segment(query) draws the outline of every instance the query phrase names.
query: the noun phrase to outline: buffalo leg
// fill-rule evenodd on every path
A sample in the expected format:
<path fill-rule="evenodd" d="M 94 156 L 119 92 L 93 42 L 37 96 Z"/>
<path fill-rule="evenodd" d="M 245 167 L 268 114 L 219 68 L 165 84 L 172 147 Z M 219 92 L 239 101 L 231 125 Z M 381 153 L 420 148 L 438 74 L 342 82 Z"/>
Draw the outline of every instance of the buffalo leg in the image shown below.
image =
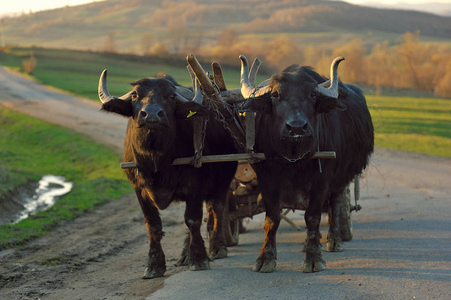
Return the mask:
<path fill-rule="evenodd" d="M 341 198 L 342 193 L 332 193 L 330 197 L 329 211 L 329 230 L 327 238 L 326 251 L 331 252 L 338 252 L 343 251 L 343 245 L 340 232 L 339 219 L 339 215 L 342 203 Z"/>
<path fill-rule="evenodd" d="M 190 235 L 189 231 L 188 231 L 184 242 L 184 246 L 181 254 L 180 257 L 175 265 L 178 266 L 186 266 L 188 265 L 189 255 L 190 236 Z"/>
<path fill-rule="evenodd" d="M 199 270 L 205 270 L 209 269 L 209 259 L 205 248 L 204 241 L 201 235 L 201 231 L 200 230 L 202 222 L 202 202 L 198 203 L 194 201 L 186 201 L 187 204 L 185 212 L 185 222 L 190 232 L 190 238 L 188 263 L 190 267 L 190 270 L 196 271 Z"/>
<path fill-rule="evenodd" d="M 225 238 L 223 222 L 228 222 L 228 220 L 224 220 L 224 201 L 208 201 L 207 204 L 207 208 L 208 218 L 207 225 L 209 236 L 209 255 L 211 259 L 218 259 L 227 257 L 227 249 L 225 245 Z M 225 195 L 223 198 L 225 199 Z"/>
<path fill-rule="evenodd" d="M 269 273 L 274 271 L 276 267 L 277 252 L 276 245 L 276 235 L 280 222 L 280 211 L 279 198 L 275 194 L 271 195 L 264 193 L 262 195 L 265 206 L 266 212 L 265 223 L 264 227 L 265 233 L 265 238 L 264 243 L 252 271 L 256 272 Z"/>
<path fill-rule="evenodd" d="M 303 267 L 303 272 L 308 273 L 321 271 L 325 269 L 325 262 L 322 258 L 320 247 L 321 247 L 320 241 L 321 235 L 319 230 L 321 218 L 321 211 L 324 200 L 326 197 L 327 188 L 321 189 L 315 189 L 313 186 L 312 190 L 314 191 L 311 196 L 309 204 L 305 214 L 305 220 L 307 227 L 307 237 L 306 241 L 305 250 L 306 254 Z"/>
<path fill-rule="evenodd" d="M 141 191 L 136 191 L 144 216 L 147 231 L 149 236 L 150 244 L 150 250 L 149 250 L 147 266 L 144 273 L 143 278 L 146 279 L 150 279 L 160 277 L 162 277 L 166 271 L 165 256 L 161 246 L 161 240 L 165 233 L 162 230 L 162 223 L 159 214 L 158 210 L 153 204 L 151 200 L 145 194 L 144 198 L 141 194 Z M 144 194 L 146 193 L 142 191 Z"/>

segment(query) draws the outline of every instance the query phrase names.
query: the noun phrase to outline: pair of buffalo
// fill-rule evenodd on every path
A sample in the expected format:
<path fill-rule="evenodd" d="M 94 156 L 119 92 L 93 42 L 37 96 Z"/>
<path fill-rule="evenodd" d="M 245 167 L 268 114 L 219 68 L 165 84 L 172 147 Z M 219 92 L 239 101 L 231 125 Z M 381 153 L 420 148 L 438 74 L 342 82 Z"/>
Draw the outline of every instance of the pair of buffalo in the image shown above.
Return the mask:
<path fill-rule="evenodd" d="M 305 221 L 307 226 L 306 255 L 303 268 L 304 273 L 325 270 L 325 263 L 321 256 L 319 227 L 323 205 L 328 200 L 331 210 L 328 249 L 340 252 L 341 244 L 338 221 L 339 197 L 355 175 L 359 175 L 367 165 L 374 146 L 374 137 L 372 121 L 362 92 L 357 87 L 339 82 L 337 74 L 338 65 L 343 58 L 336 58 L 331 65 L 331 79 L 327 80 L 308 67 L 291 66 L 254 88 L 252 83 L 255 73 L 250 75 L 246 58 L 241 55 L 242 71 L 241 80 L 242 110 L 256 112 L 256 124 L 255 151 L 265 153 L 266 160 L 254 164 L 266 212 L 264 229 L 267 236 L 252 271 L 261 272 L 272 272 L 276 266 L 276 234 L 280 221 L 280 200 L 296 202 L 301 196 L 310 201 L 305 214 Z M 103 110 L 116 113 L 129 118 L 123 158 L 125 162 L 134 162 L 137 167 L 124 171 L 133 186 L 142 209 L 150 241 L 150 248 L 144 278 L 162 277 L 166 270 L 165 257 L 160 242 L 164 234 L 158 210 L 164 209 L 173 201 L 186 201 L 185 220 L 189 232 L 180 261 L 188 264 L 191 270 L 209 269 L 209 259 L 200 230 L 202 219 L 202 208 L 204 200 L 213 212 L 215 223 L 209 229 L 210 241 L 209 252 L 211 258 L 221 258 L 227 255 L 221 223 L 227 221 L 222 219 L 226 196 L 237 165 L 236 161 L 204 164 L 198 169 L 190 165 L 172 165 L 175 158 L 194 156 L 193 125 L 195 120 L 205 120 L 202 154 L 206 155 L 240 153 L 232 134 L 217 117 L 217 111 L 204 103 L 202 98 L 211 96 L 201 90 L 194 78 L 193 82 L 194 90 L 180 86 L 169 77 L 159 78 L 145 78 L 132 83 L 132 91 L 120 97 L 113 97 L 108 93 L 105 70 L 99 81 L 99 94 Z M 336 159 L 319 162 L 309 158 L 319 149 L 336 151 Z"/>

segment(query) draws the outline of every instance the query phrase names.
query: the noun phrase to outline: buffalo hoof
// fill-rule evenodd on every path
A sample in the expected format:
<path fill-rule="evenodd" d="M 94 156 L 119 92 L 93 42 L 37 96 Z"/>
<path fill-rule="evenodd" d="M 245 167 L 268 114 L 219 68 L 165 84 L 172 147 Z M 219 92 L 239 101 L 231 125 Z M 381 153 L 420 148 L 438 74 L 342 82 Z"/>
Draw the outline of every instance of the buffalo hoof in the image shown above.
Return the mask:
<path fill-rule="evenodd" d="M 215 251 L 211 251 L 210 255 L 210 259 L 215 260 L 213 259 L 217 259 L 226 258 L 228 254 L 227 249 L 226 247 L 221 247 Z"/>
<path fill-rule="evenodd" d="M 185 256 L 181 256 L 177 262 L 176 262 L 175 266 L 187 266 L 189 265 L 188 260 L 189 259 Z"/>
<path fill-rule="evenodd" d="M 330 252 L 340 252 L 344 250 L 342 241 L 336 240 L 328 240 L 326 246 L 325 251 Z"/>
<path fill-rule="evenodd" d="M 325 264 L 326 264 L 324 260 L 320 258 L 320 259 L 313 261 L 309 261 L 305 260 L 304 263 L 302 272 L 303 271 L 304 273 L 308 273 L 319 272 L 325 270 L 326 268 Z"/>
<path fill-rule="evenodd" d="M 148 268 L 146 268 L 142 277 L 144 279 L 152 279 L 154 278 L 163 277 L 166 270 L 165 268 L 154 270 L 152 270 Z"/>
<path fill-rule="evenodd" d="M 208 270 L 210 269 L 209 262 L 208 260 L 194 264 L 191 264 L 190 266 L 190 270 L 193 271 Z"/>
<path fill-rule="evenodd" d="M 258 258 L 252 270 L 253 272 L 270 273 L 274 271 L 276 267 L 277 264 L 275 259 L 274 258 L 265 260 Z"/>

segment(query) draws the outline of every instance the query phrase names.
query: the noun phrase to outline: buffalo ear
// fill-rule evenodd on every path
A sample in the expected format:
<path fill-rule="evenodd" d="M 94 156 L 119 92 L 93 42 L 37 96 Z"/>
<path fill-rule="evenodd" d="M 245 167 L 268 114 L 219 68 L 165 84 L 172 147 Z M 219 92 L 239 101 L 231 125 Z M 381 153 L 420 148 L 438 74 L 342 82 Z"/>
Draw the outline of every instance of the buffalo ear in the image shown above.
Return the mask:
<path fill-rule="evenodd" d="M 208 115 L 208 112 L 206 108 L 200 104 L 197 103 L 192 101 L 188 101 L 190 102 L 181 102 L 183 103 L 178 102 L 176 108 L 175 114 L 176 118 L 181 119 L 186 119 L 191 117 L 192 116 L 201 116 L 203 117 Z"/>
<path fill-rule="evenodd" d="M 259 98 L 249 98 L 241 108 L 242 111 L 262 112 L 266 113 L 270 113 L 271 111 L 272 105 L 270 100 L 269 99 Z"/>
<path fill-rule="evenodd" d="M 128 100 L 123 100 L 116 98 L 114 98 L 109 101 L 103 104 L 102 106 L 102 110 L 119 114 L 126 117 L 130 117 L 133 116 L 133 112 L 132 101 Z"/>
<path fill-rule="evenodd" d="M 345 105 L 338 99 L 331 98 L 327 97 L 321 97 L 317 99 L 316 106 L 316 111 L 321 114 L 330 112 L 334 110 L 337 110 L 342 111 L 346 110 L 346 105 Z"/>

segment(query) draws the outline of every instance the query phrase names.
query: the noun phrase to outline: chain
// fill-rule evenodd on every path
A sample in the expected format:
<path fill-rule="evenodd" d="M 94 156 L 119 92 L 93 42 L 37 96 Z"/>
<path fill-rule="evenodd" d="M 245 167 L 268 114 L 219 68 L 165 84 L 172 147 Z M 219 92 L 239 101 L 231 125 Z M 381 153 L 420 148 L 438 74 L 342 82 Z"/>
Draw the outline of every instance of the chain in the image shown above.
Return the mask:
<path fill-rule="evenodd" d="M 214 112 L 215 120 L 219 121 L 223 127 L 225 129 L 229 132 L 234 142 L 236 147 L 242 151 L 246 150 L 245 149 L 245 145 L 240 137 L 237 136 L 234 130 L 231 129 L 225 117 L 221 112 L 217 105 L 215 99 L 216 101 L 215 96 L 210 97 L 212 98 L 208 97 L 208 101 L 206 101 L 207 109 L 211 111 L 212 109 Z M 223 105 L 232 116 L 234 119 L 234 111 L 231 111 L 229 105 Z"/>
<path fill-rule="evenodd" d="M 283 158 L 290 162 L 297 162 L 299 160 L 303 159 L 307 153 L 305 153 L 305 154 L 298 158 L 292 159 L 286 157 L 282 155 Z"/>

